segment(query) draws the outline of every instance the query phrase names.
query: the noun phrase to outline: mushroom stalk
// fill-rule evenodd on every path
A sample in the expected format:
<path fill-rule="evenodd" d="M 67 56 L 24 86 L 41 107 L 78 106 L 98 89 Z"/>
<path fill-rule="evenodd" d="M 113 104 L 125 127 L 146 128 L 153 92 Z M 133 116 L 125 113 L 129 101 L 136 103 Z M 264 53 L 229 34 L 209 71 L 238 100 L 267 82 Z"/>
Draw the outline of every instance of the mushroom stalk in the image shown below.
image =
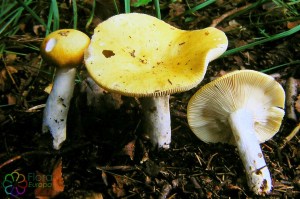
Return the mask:
<path fill-rule="evenodd" d="M 169 99 L 169 95 L 165 95 L 167 96 L 149 97 L 141 98 L 140 103 L 141 101 L 144 117 L 144 128 L 146 132 L 150 137 L 150 139 L 155 147 L 158 145 L 158 148 L 161 148 L 168 149 L 171 142 L 171 122 L 170 118 Z"/>
<path fill-rule="evenodd" d="M 272 185 L 271 177 L 262 152 L 260 147 L 259 142 L 255 134 L 254 124 L 253 119 L 253 114 L 247 110 L 242 108 L 230 114 L 229 121 L 236 143 L 239 153 L 246 171 L 247 179 L 248 184 L 251 190 L 260 195 L 268 193 L 271 191 Z"/>
<path fill-rule="evenodd" d="M 56 74 L 52 90 L 47 100 L 45 110 L 44 110 L 42 131 L 45 133 L 49 131 L 52 135 L 54 140 L 53 141 L 53 145 L 54 149 L 59 149 L 62 142 L 66 140 L 66 128 L 67 116 L 70 105 L 70 102 L 73 95 L 74 86 L 75 82 L 76 68 L 58 68 Z"/>

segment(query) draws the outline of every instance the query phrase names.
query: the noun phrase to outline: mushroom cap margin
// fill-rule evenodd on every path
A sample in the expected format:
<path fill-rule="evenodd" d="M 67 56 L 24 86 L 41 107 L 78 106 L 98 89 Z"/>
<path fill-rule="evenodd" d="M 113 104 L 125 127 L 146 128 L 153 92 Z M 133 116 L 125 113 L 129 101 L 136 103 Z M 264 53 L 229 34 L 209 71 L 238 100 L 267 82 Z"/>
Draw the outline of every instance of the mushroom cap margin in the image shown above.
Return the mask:
<path fill-rule="evenodd" d="M 235 142 L 228 121 L 229 114 L 240 108 L 247 108 L 253 115 L 253 123 L 257 138 L 261 144 L 262 143 L 271 138 L 278 132 L 284 115 L 285 95 L 284 89 L 282 87 L 273 77 L 253 70 L 242 70 L 229 73 L 205 85 L 196 92 L 189 101 L 187 109 L 187 115 L 189 126 L 196 136 L 201 140 L 208 143 L 215 143 L 220 142 L 235 145 Z"/>
<path fill-rule="evenodd" d="M 109 91 L 116 92 L 123 95 L 138 97 L 158 96 L 180 92 L 188 90 L 199 84 L 202 80 L 205 74 L 208 63 L 221 55 L 226 50 L 228 43 L 226 35 L 221 31 L 215 28 L 208 28 L 200 30 L 186 31 L 178 29 L 154 17 L 144 14 L 134 13 L 117 15 L 99 24 L 96 28 L 90 44 L 85 53 L 85 63 L 88 71 L 91 76 L 100 86 Z"/>

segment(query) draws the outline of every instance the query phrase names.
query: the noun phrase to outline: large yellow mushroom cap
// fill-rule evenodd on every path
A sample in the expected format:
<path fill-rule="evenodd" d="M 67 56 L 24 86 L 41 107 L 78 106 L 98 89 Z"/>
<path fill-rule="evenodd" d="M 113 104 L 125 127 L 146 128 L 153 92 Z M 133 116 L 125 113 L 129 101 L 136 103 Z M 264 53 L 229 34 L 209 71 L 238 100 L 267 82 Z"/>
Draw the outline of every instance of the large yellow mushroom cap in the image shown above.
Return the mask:
<path fill-rule="evenodd" d="M 135 13 L 122 14 L 112 17 L 98 25 L 95 30 L 91 42 L 85 54 L 85 63 L 88 71 L 92 78 L 101 86 L 107 90 L 117 92 L 123 95 L 141 97 L 165 95 L 188 90 L 201 82 L 206 72 L 208 63 L 219 56 L 226 50 L 228 43 L 227 38 L 223 32 L 215 28 L 207 28 L 200 30 L 186 31 L 178 29 L 154 17 L 148 15 Z"/>
<path fill-rule="evenodd" d="M 84 33 L 80 31 L 73 29 L 62 29 L 51 33 L 44 39 L 40 48 L 42 57 L 53 64 L 59 67 L 65 68 L 66 67 L 75 67 L 82 63 L 84 55 L 84 51 L 88 46 L 90 42 L 90 38 Z"/>

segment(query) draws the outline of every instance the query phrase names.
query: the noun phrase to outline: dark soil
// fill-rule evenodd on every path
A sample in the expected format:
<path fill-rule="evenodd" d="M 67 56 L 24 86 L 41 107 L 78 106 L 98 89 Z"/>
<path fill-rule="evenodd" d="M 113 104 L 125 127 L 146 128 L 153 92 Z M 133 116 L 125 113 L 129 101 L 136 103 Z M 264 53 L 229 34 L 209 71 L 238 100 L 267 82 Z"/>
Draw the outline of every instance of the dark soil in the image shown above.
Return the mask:
<path fill-rule="evenodd" d="M 190 98 L 200 87 L 224 73 L 239 69 L 250 69 L 260 71 L 277 66 L 285 65 L 265 72 L 275 77 L 286 89 L 286 82 L 289 77 L 300 79 L 299 61 L 300 45 L 300 34 L 298 33 L 233 54 L 218 59 L 210 63 L 205 78 L 201 84 L 187 92 L 172 95 L 170 99 L 172 126 L 172 142 L 169 150 L 154 150 L 141 128 L 141 109 L 138 99 L 104 93 L 106 97 L 99 99 L 95 93 L 89 91 L 86 71 L 83 65 L 79 70 L 77 82 L 70 112 L 68 118 L 68 138 L 59 151 L 52 150 L 52 138 L 50 134 L 41 134 L 43 108 L 29 109 L 45 103 L 48 96 L 44 91 L 52 79 L 53 67 L 44 62 L 40 64 L 41 58 L 38 51 L 27 47 L 31 45 L 39 47 L 45 33 L 40 29 L 36 34 L 32 30 L 35 24 L 34 20 L 26 22 L 26 28 L 11 37 L 1 38 L 1 42 L 5 42 L 7 52 L 3 54 L 0 66 L 0 178 L 1 183 L 7 174 L 17 171 L 25 175 L 39 172 L 50 176 L 57 162 L 62 159 L 62 174 L 64 181 L 64 191 L 54 198 L 101 198 L 100 194 L 105 198 L 258 198 L 248 188 L 243 166 L 235 147 L 223 144 L 207 144 L 199 140 L 188 127 L 186 116 L 186 107 Z M 261 145 L 265 158 L 273 179 L 273 192 L 265 198 L 297 198 L 300 194 L 300 160 L 299 139 L 297 135 L 283 146 L 284 140 L 300 122 L 285 117 L 280 130 L 272 139 Z M 231 14 L 215 26 L 224 31 L 228 37 L 230 49 L 250 43 L 268 35 L 273 35 L 289 30 L 288 19 L 292 17 L 286 9 L 278 8 L 269 1 L 250 10 L 241 9 L 242 14 Z M 179 28 L 188 30 L 204 28 L 212 24 L 213 20 L 230 11 L 257 1 L 219 1 L 193 14 L 181 15 L 188 8 L 185 0 L 174 3 L 167 1 L 161 1 L 162 19 Z M 98 2 L 96 14 L 100 18 L 94 19 L 94 25 L 116 13 L 109 0 Z M 78 28 L 92 36 L 93 24 L 85 31 L 85 24 L 92 7 L 84 4 L 80 1 L 79 14 L 80 18 Z M 72 7 L 67 8 L 61 14 L 61 28 L 71 27 Z M 148 6 L 132 8 L 132 12 L 141 12 L 156 16 L 151 2 Z M 30 187 L 20 198 L 34 198 L 34 187 Z M 1 185 L 0 194 L 1 198 L 9 198 Z M 191 7 L 203 1 L 188 1 Z M 92 97 L 95 101 L 91 106 L 86 96 Z M 121 11 L 125 10 L 121 1 L 119 7 Z M 298 119 L 300 114 L 296 112 Z"/>

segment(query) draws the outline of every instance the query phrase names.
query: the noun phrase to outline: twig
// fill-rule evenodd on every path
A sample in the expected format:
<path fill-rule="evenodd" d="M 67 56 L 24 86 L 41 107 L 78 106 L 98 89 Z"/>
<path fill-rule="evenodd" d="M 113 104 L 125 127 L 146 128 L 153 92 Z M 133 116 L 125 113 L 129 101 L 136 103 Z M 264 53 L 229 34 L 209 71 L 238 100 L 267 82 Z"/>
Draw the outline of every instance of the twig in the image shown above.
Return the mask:
<path fill-rule="evenodd" d="M 294 107 L 295 101 L 295 99 L 297 95 L 297 82 L 293 77 L 289 77 L 286 84 L 286 109 L 287 117 L 292 120 L 297 121 L 297 118 Z"/>
<path fill-rule="evenodd" d="M 219 154 L 217 153 L 213 154 L 209 159 L 207 165 L 206 170 L 211 170 L 211 165 L 210 167 L 211 162 L 214 157 L 215 156 Z"/>
<path fill-rule="evenodd" d="M 297 136 L 295 135 L 299 132 L 300 128 L 300 123 L 298 123 L 298 124 L 289 135 L 285 138 L 281 147 L 280 148 L 280 149 L 284 148 L 287 143 L 295 137 L 293 136 Z"/>
<path fill-rule="evenodd" d="M 268 166 L 266 165 L 265 165 L 251 172 L 255 173 L 253 172 L 257 173 L 261 173 L 261 170 L 266 167 Z"/>
<path fill-rule="evenodd" d="M 53 154 L 47 151 L 32 151 L 30 152 L 26 152 L 22 154 L 16 156 L 8 160 L 1 164 L 0 165 L 0 169 L 1 169 L 5 166 L 10 164 L 15 161 L 25 157 L 25 156 L 32 155 L 40 154 L 44 155 L 48 155 Z"/>
<path fill-rule="evenodd" d="M 122 178 L 126 178 L 132 181 L 137 183 L 144 184 L 144 183 L 138 180 L 136 180 L 125 175 L 122 175 L 114 173 L 100 167 L 97 167 L 96 165 L 96 169 L 102 171 L 103 171 L 112 175 L 117 176 Z"/>
<path fill-rule="evenodd" d="M 195 153 L 194 154 L 196 157 L 198 161 L 200 166 L 202 166 L 202 164 L 199 156 Z"/>
<path fill-rule="evenodd" d="M 291 169 L 292 167 L 289 157 L 287 154 L 284 154 L 286 157 L 288 167 Z"/>
<path fill-rule="evenodd" d="M 190 179 L 193 184 L 195 189 L 200 189 L 201 187 L 198 182 L 194 176 L 193 175 Z"/>
<path fill-rule="evenodd" d="M 261 144 L 266 148 L 272 153 L 273 153 L 273 148 L 269 146 L 265 143 Z"/>
<path fill-rule="evenodd" d="M 136 168 L 131 166 L 126 166 L 120 165 L 122 166 L 97 166 L 96 168 L 99 170 L 109 171 L 114 170 L 121 170 L 123 171 L 136 170 Z"/>
<path fill-rule="evenodd" d="M 168 198 L 167 197 L 172 189 L 172 186 L 168 183 L 166 183 L 162 188 L 162 190 L 160 196 L 157 198 L 162 199 Z"/>
<path fill-rule="evenodd" d="M 236 8 L 225 13 L 219 17 L 213 20 L 211 25 L 209 26 L 211 27 L 215 27 L 222 21 L 226 18 L 242 10 L 246 9 L 252 5 L 251 3 L 249 4 L 248 4 L 244 6 L 237 8 Z"/>
<path fill-rule="evenodd" d="M 168 199 L 172 199 L 176 198 L 177 193 L 175 193 L 169 197 L 168 198 Z"/>
<path fill-rule="evenodd" d="M 39 111 L 39 109 L 45 108 L 45 104 L 42 104 L 32 107 L 25 111 L 26 112 L 35 112 Z"/>
<path fill-rule="evenodd" d="M 19 155 L 17 156 L 16 156 L 6 161 L 0 165 L 0 169 L 5 166 L 17 160 L 22 158 L 23 157 Z"/>
<path fill-rule="evenodd" d="M 105 171 L 102 170 L 101 176 L 103 181 L 106 186 L 108 186 L 109 185 L 107 180 L 107 176 L 105 172 Z"/>

